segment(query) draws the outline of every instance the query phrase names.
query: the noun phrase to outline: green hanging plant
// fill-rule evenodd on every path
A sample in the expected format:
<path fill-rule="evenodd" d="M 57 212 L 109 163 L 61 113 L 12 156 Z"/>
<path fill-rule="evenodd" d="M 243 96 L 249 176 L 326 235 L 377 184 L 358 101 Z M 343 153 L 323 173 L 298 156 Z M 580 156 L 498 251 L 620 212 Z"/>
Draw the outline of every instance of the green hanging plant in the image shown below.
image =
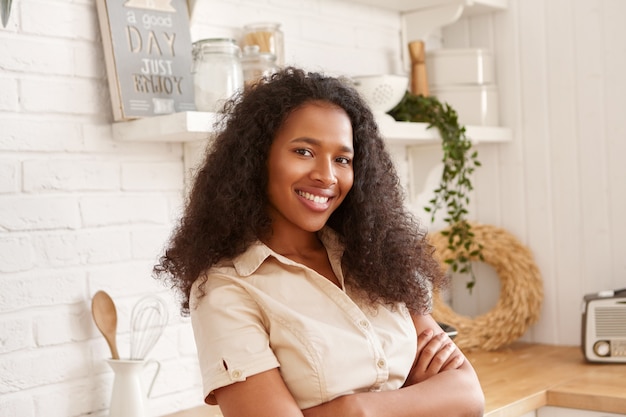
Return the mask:
<path fill-rule="evenodd" d="M 475 243 L 471 225 L 467 219 L 470 192 L 474 189 L 470 178 L 476 168 L 481 166 L 477 151 L 472 149 L 472 143 L 465 135 L 465 127 L 459 124 L 456 111 L 446 103 L 442 103 L 434 96 L 415 95 L 407 92 L 401 101 L 388 113 L 397 121 L 428 123 L 428 128 L 436 127 L 441 135 L 444 167 L 439 186 L 434 190 L 435 196 L 424 209 L 431 214 L 431 221 L 435 220 L 435 214 L 442 209 L 446 210 L 444 221 L 450 226 L 441 233 L 448 239 L 448 247 L 456 257 L 443 260 L 449 265 L 452 272 L 469 274 L 470 279 L 466 285 L 470 293 L 476 282 L 470 258 L 483 260 L 482 245 Z"/>

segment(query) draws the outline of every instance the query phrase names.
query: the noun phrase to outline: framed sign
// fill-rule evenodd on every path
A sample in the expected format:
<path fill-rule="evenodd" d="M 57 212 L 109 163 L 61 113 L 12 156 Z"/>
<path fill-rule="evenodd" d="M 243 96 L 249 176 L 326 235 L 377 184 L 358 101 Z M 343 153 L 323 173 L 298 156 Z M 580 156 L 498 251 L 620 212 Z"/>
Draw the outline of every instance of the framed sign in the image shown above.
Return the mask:
<path fill-rule="evenodd" d="M 192 71 L 192 48 L 190 33 L 188 9 L 186 0 L 96 0 L 104 49 L 114 120 L 120 121 L 170 113 L 195 110 Z"/>

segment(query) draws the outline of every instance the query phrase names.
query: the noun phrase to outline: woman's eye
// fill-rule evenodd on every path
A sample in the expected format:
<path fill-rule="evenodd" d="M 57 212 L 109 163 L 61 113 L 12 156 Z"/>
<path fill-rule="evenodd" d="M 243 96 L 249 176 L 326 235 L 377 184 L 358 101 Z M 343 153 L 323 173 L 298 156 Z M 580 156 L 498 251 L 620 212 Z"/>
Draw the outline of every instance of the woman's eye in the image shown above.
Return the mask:
<path fill-rule="evenodd" d="M 345 157 L 339 157 L 335 160 L 338 162 L 342 164 L 350 164 L 351 162 L 351 160 L 349 158 Z"/>
<path fill-rule="evenodd" d="M 295 152 L 301 155 L 306 156 L 312 156 L 312 154 L 309 150 L 305 149 L 296 149 Z"/>

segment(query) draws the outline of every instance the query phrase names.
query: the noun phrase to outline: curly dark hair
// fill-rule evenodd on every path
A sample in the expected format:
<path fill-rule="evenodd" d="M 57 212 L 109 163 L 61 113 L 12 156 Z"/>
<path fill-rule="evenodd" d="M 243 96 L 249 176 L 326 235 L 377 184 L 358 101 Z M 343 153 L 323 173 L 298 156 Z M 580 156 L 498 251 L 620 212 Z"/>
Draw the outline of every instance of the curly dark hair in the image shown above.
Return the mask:
<path fill-rule="evenodd" d="M 216 136 L 208 147 L 203 163 L 197 172 L 183 215 L 163 255 L 153 270 L 155 276 L 175 288 L 181 296 L 181 313 L 189 314 L 190 289 L 203 271 L 223 260 L 232 258 L 244 252 L 250 245 L 271 232 L 271 221 L 266 210 L 268 177 L 266 166 L 270 145 L 287 116 L 304 104 L 314 101 L 328 102 L 340 107 L 346 112 L 351 122 L 355 155 L 353 160 L 354 180 L 352 188 L 341 205 L 329 218 L 328 225 L 337 232 L 345 247 L 342 262 L 346 281 L 368 296 L 372 304 L 404 302 L 410 310 L 425 313 L 429 305 L 430 289 L 442 287 L 446 279 L 433 255 L 434 249 L 425 239 L 426 234 L 415 217 L 404 208 L 402 187 L 371 110 L 348 80 L 316 73 L 308 73 L 298 68 L 288 67 L 260 81 L 226 103 Z"/>

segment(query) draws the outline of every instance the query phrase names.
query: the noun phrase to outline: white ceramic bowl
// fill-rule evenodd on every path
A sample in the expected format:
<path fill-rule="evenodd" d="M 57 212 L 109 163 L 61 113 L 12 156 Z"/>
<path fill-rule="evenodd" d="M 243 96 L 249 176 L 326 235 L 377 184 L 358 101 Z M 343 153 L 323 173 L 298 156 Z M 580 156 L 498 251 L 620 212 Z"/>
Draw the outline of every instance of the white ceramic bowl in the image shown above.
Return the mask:
<path fill-rule="evenodd" d="M 380 114 L 388 112 L 396 106 L 401 100 L 407 91 L 409 78 L 405 75 L 382 74 L 378 75 L 352 76 L 357 90 L 366 101 L 375 114 Z"/>

